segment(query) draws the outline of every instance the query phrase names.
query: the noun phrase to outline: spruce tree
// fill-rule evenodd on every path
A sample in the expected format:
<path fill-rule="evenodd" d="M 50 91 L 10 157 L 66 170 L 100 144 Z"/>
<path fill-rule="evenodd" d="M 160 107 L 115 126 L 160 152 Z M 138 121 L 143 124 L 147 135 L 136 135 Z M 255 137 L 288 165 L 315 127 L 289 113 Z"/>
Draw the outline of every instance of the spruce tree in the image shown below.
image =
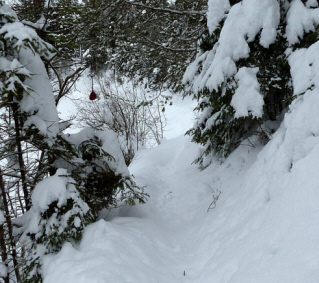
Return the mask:
<path fill-rule="evenodd" d="M 226 157 L 246 139 L 252 136 L 257 136 L 259 141 L 267 142 L 274 129 L 266 126 L 265 121 L 276 121 L 291 102 L 292 93 L 290 69 L 285 52 L 289 46 L 285 34 L 287 11 L 287 1 L 257 1 L 254 11 L 249 11 L 250 1 L 241 1 L 237 3 L 209 0 L 208 27 L 211 35 L 202 39 L 203 45 L 210 48 L 203 49 L 196 60 L 190 65 L 184 76 L 184 83 L 188 84 L 189 90 L 199 102 L 197 108 L 202 114 L 198 121 L 188 133 L 193 136 L 193 141 L 204 145 L 204 150 L 196 161 L 205 166 L 209 163 L 210 157 L 206 161 L 206 156 L 213 154 L 222 160 Z M 257 16 L 262 9 L 264 18 Z M 250 140 L 249 145 L 253 146 Z"/>
<path fill-rule="evenodd" d="M 43 257 L 48 254 L 53 254 L 59 252 L 65 242 L 69 242 L 74 243 L 80 240 L 84 229 L 88 224 L 93 222 L 94 218 L 88 205 L 82 199 L 77 188 L 76 181 L 69 176 L 66 169 L 58 169 L 55 175 L 45 179 L 37 185 L 32 194 L 32 208 L 21 217 L 15 220 L 15 225 L 19 227 L 15 232 L 21 234 L 19 241 L 25 246 L 24 263 L 22 269 L 22 282 L 42 282 L 42 273 Z"/>
<path fill-rule="evenodd" d="M 1 142 L 0 158 L 1 162 L 0 171 L 0 209 L 4 214 L 4 221 L 1 225 L 1 237 L 0 241 L 3 248 L 2 261 L 6 269 L 6 275 L 3 279 L 7 282 L 20 282 L 21 277 L 20 256 L 23 251 L 17 244 L 17 239 L 13 229 L 13 219 L 25 213 L 31 206 L 30 194 L 34 186 L 34 181 L 37 174 L 44 174 L 40 171 L 42 158 L 37 145 L 42 144 L 52 145 L 58 132 L 58 118 L 50 82 L 45 75 L 45 69 L 41 59 L 49 57 L 51 47 L 39 38 L 34 30 L 23 25 L 8 5 L 0 3 L 0 90 L 1 126 L 0 130 Z"/>
<path fill-rule="evenodd" d="M 58 252 L 66 241 L 73 243 L 80 240 L 84 227 L 95 220 L 100 210 L 122 203 L 134 204 L 136 199 L 142 202 L 146 199 L 142 188 L 137 187 L 129 174 L 121 151 L 115 149 L 118 142 L 115 134 L 95 133 L 92 129 L 73 137 L 62 133 L 63 127 L 59 122 L 52 87 L 43 62 L 51 59 L 54 48 L 39 37 L 35 30 L 25 25 L 19 21 L 15 12 L 7 5 L 0 3 L 0 91 L 1 95 L 0 100 L 0 136 L 1 140 L 0 161 L 0 237 L 1 255 L 0 276 L 6 282 L 42 282 L 42 262 L 45 255 Z M 111 142 L 107 142 L 110 136 L 115 137 Z"/>

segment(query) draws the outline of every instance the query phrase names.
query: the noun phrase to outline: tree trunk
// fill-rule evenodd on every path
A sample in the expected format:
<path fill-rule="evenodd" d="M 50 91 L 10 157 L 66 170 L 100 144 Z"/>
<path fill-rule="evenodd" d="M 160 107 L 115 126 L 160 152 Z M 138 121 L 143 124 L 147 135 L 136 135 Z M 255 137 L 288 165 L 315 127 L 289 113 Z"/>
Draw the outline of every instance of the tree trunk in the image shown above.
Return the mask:
<path fill-rule="evenodd" d="M 1 256 L 2 262 L 7 268 L 7 260 L 8 256 L 7 251 L 5 239 L 5 234 L 4 225 L 0 225 L 0 238 Z M 9 276 L 7 273 L 6 277 L 1 277 L 4 281 L 4 283 L 9 283 Z"/>
<path fill-rule="evenodd" d="M 12 107 L 14 120 L 15 126 L 15 137 L 16 141 L 17 151 L 19 166 L 20 175 L 21 175 L 22 186 L 27 212 L 30 208 L 30 204 L 29 193 L 27 188 L 26 173 L 25 167 L 21 142 L 21 138 L 20 127 L 19 121 L 18 108 L 17 104 L 13 103 Z"/>
<path fill-rule="evenodd" d="M 14 240 L 12 228 L 13 228 L 9 209 L 8 204 L 5 188 L 5 186 L 3 178 L 1 168 L 0 171 L 0 197 L 2 201 L 5 217 L 6 222 L 8 231 L 8 235 L 9 243 L 5 243 L 5 237 L 4 240 L 4 244 L 6 248 L 6 244 L 10 246 L 11 248 L 11 255 L 15 273 L 17 282 L 21 282 L 18 260 L 17 261 L 18 256 L 17 254 L 15 242 Z M 1 254 L 2 252 L 3 254 L 2 245 L 2 241 L 1 243 Z M 3 256 L 6 256 L 8 254 L 5 251 L 6 255 Z"/>

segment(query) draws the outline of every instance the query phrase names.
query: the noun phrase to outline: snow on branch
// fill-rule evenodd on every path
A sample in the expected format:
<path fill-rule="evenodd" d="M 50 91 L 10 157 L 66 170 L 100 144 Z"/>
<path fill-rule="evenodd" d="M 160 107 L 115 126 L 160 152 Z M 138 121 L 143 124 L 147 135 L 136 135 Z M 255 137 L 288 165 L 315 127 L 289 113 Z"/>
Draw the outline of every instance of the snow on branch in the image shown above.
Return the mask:
<path fill-rule="evenodd" d="M 305 32 L 315 31 L 315 25 L 319 25 L 319 8 L 314 9 L 310 9 L 305 6 L 300 0 L 294 0 L 291 4 L 290 8 L 287 15 L 287 19 L 286 36 L 290 44 L 294 44 L 298 43 L 300 38 L 303 38 Z"/>
<path fill-rule="evenodd" d="M 217 90 L 226 77 L 236 75 L 237 69 L 235 62 L 241 59 L 249 57 L 250 50 L 248 43 L 253 41 L 260 32 L 260 45 L 266 48 L 275 41 L 277 34 L 276 30 L 278 26 L 280 18 L 280 8 L 277 0 L 243 0 L 242 2 L 232 6 L 220 34 L 219 40 L 208 54 L 202 55 L 207 58 L 200 57 L 192 64 L 188 68 L 183 79 L 184 83 L 189 81 L 193 86 L 193 91 L 196 93 L 206 87 L 211 90 Z M 212 32 L 216 26 L 216 23 L 219 18 L 212 17 L 212 7 L 210 7 L 210 16 L 208 24 L 213 26 L 208 26 Z M 220 2 L 219 8 L 223 10 L 227 8 L 227 1 Z M 200 72 L 192 70 L 201 63 L 202 60 L 202 68 Z M 212 5 L 218 2 L 211 0 L 208 5 Z M 192 79 L 190 74 L 196 74 Z"/>
<path fill-rule="evenodd" d="M 231 106 L 236 110 L 234 117 L 236 118 L 249 116 L 247 115 L 251 114 L 255 117 L 262 118 L 264 102 L 263 97 L 260 93 L 260 86 L 256 76 L 258 72 L 259 68 L 250 68 L 244 67 L 239 69 L 239 70 L 235 77 L 238 81 L 238 87 L 235 92 L 233 96 L 231 102 Z"/>

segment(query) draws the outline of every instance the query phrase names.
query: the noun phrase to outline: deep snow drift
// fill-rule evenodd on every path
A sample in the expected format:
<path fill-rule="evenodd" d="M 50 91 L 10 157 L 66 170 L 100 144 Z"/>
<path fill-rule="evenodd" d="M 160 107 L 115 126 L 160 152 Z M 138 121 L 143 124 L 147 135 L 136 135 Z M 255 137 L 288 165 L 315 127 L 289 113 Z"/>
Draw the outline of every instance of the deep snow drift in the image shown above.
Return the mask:
<path fill-rule="evenodd" d="M 45 259 L 44 270 L 45 283 L 67 282 L 71 283 L 134 282 L 217 282 L 253 282 L 318 282 L 319 274 L 319 222 L 318 217 L 319 205 L 319 159 L 318 118 L 313 117 L 318 111 L 318 93 L 311 91 L 294 102 L 281 127 L 265 147 L 257 147 L 241 146 L 222 164 L 216 161 L 203 172 L 191 164 L 198 154 L 199 147 L 191 142 L 189 138 L 181 135 L 173 138 L 174 133 L 158 147 L 140 151 L 129 169 L 135 177 L 138 184 L 147 186 L 146 191 L 151 197 L 146 204 L 133 207 L 121 207 L 105 216 L 107 221 L 102 220 L 87 227 L 82 241 L 77 247 L 67 243 L 59 254 L 54 256 L 50 255 Z M 178 124 L 190 109 L 190 103 L 176 101 L 170 110 L 172 114 L 168 119 L 173 130 L 175 119 Z M 191 124 L 190 114 L 183 124 L 175 128 L 175 133 L 180 134 L 181 128 Z M 219 195 L 216 207 L 207 211 L 214 198 Z"/>

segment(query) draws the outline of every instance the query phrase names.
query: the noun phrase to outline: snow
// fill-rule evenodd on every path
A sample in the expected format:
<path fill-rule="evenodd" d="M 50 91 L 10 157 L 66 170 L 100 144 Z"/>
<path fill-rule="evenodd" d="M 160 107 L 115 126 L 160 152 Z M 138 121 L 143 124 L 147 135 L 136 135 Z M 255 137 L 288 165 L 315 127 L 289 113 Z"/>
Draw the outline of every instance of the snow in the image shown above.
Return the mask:
<path fill-rule="evenodd" d="M 75 134 L 67 134 L 65 137 L 67 140 L 75 145 L 80 145 L 82 142 L 87 141 L 96 137 L 100 139 L 102 143 L 101 148 L 106 152 L 111 155 L 114 159 L 110 159 L 106 156 L 103 160 L 107 163 L 111 170 L 117 174 L 120 174 L 124 176 L 128 176 L 129 174 L 117 137 L 115 133 L 111 130 L 99 131 L 95 131 L 91 128 L 86 128 Z"/>
<path fill-rule="evenodd" d="M 0 225 L 2 225 L 4 223 L 5 219 L 3 211 L 0 210 Z"/>
<path fill-rule="evenodd" d="M 291 4 L 290 8 L 287 15 L 287 20 L 286 35 L 288 42 L 292 45 L 298 43 L 300 38 L 302 38 L 305 32 L 315 31 L 315 25 L 319 25 L 319 8 L 313 9 L 308 8 L 299 0 L 294 0 Z M 314 6 L 308 0 L 307 6 Z"/>
<path fill-rule="evenodd" d="M 255 147 L 241 146 L 231 154 L 223 164 L 215 160 L 206 170 L 201 171 L 192 162 L 198 155 L 199 146 L 190 142 L 189 137 L 171 133 L 171 138 L 154 148 L 140 150 L 129 168 L 139 185 L 145 185 L 150 198 L 145 204 L 132 207 L 120 207 L 110 212 L 105 218 L 87 227 L 81 243 L 73 246 L 68 242 L 57 255 L 49 255 L 44 258 L 44 282 L 90 282 L 94 283 L 105 282 L 204 282 L 220 283 L 233 282 L 257 283 L 280 282 L 317 282 L 319 275 L 319 228 L 318 223 L 319 181 L 317 177 L 319 173 L 319 120 L 318 115 L 319 95 L 316 86 L 293 103 L 281 126 L 266 147 Z M 299 61 L 298 53 L 293 53 L 290 58 L 295 86 L 302 73 L 296 71 Z M 176 110 L 176 116 L 187 109 L 178 102 L 172 105 L 172 114 Z M 215 208 L 208 210 L 209 206 L 219 194 L 219 198 Z M 190 118 L 182 127 L 193 124 Z M 257 70 L 244 70 L 253 75 Z M 313 53 L 308 52 L 308 61 Z M 169 122 L 174 124 L 174 115 Z"/>
<path fill-rule="evenodd" d="M 20 74 L 24 75 L 29 76 L 31 75 L 29 71 L 23 68 L 22 69 L 23 65 L 16 59 L 13 59 L 12 61 L 5 59 L 7 58 L 1 57 L 0 60 L 0 66 L 1 70 L 6 71 L 15 70 L 13 69 L 18 69 L 19 73 Z"/>
<path fill-rule="evenodd" d="M 317 42 L 309 47 L 308 49 L 299 49 L 292 53 L 289 57 L 289 62 L 291 66 L 291 73 L 293 80 L 294 94 L 301 94 L 305 92 L 314 86 L 318 86 L 318 82 L 319 76 L 318 72 L 319 62 L 319 43 Z"/>
<path fill-rule="evenodd" d="M 228 12 L 230 8 L 230 5 L 229 0 L 209 0 L 208 3 L 207 23 L 207 25 L 209 29 L 210 34 L 213 34 L 220 22 L 225 16 L 226 12 Z"/>
<path fill-rule="evenodd" d="M 189 96 L 182 98 L 175 94 L 172 98 L 172 106 L 167 106 L 164 114 L 166 118 L 167 123 L 164 129 L 164 139 L 169 139 L 174 138 L 178 136 L 183 135 L 189 130 L 191 124 L 195 123 L 195 119 L 193 110 L 198 103 Z"/>
<path fill-rule="evenodd" d="M 25 243 L 29 243 L 29 233 L 34 234 L 38 237 L 41 237 L 37 234 L 41 233 L 41 229 L 45 229 L 48 236 L 51 230 L 53 230 L 59 227 L 59 232 L 61 232 L 70 225 L 69 220 L 70 216 L 77 213 L 84 214 L 89 211 L 89 207 L 80 197 L 78 192 L 73 183 L 75 182 L 72 178 L 68 176 L 67 170 L 59 168 L 55 175 L 46 178 L 37 184 L 31 195 L 32 205 L 31 209 L 20 218 L 15 219 L 15 223 L 22 228 L 18 228 L 23 234 L 20 240 Z M 74 207 L 57 220 L 55 213 L 46 221 L 41 218 L 43 213 L 48 210 L 50 205 L 55 202 L 57 202 L 57 207 L 61 207 L 66 205 L 68 199 L 73 199 Z M 43 250 L 41 256 L 44 254 L 45 248 L 39 245 L 39 252 Z M 78 223 L 78 219 L 74 219 L 76 225 Z M 57 226 L 56 222 L 60 222 Z"/>
<path fill-rule="evenodd" d="M 257 80 L 256 74 L 258 73 L 259 68 L 253 68 L 241 67 L 235 77 L 238 82 L 238 87 L 235 92 L 233 96 L 231 101 L 231 105 L 235 110 L 234 118 L 236 118 L 248 116 L 250 114 L 255 117 L 262 117 L 263 111 L 263 106 L 264 104 L 263 97 L 260 93 L 260 86 Z"/>
<path fill-rule="evenodd" d="M 2 6 L 0 10 L 0 15 L 2 15 L 6 17 L 13 18 L 15 20 L 17 20 L 18 19 L 16 14 L 11 8 L 8 4 L 2 4 Z"/>
<path fill-rule="evenodd" d="M 67 186 L 68 181 L 66 177 L 68 174 L 65 169 L 58 169 L 55 175 L 49 178 L 44 179 L 34 190 L 32 194 L 32 201 L 33 207 L 41 213 L 48 209 L 49 205 L 54 201 L 58 201 L 58 207 L 65 205 L 67 200 L 69 197 L 69 193 L 66 189 L 66 184 Z"/>
<path fill-rule="evenodd" d="M 250 51 L 248 43 L 253 41 L 259 32 L 261 32 L 259 41 L 262 46 L 266 48 L 276 40 L 277 30 L 280 18 L 280 8 L 277 0 L 244 0 L 231 7 L 220 34 L 219 39 L 212 50 L 201 55 L 187 69 L 183 79 L 183 83 L 192 82 L 192 90 L 196 93 L 206 87 L 211 90 L 217 90 L 226 77 L 231 77 L 238 72 L 235 62 L 241 59 L 248 57 Z M 213 27 L 208 27 L 213 30 L 216 22 L 211 16 L 208 25 L 213 23 Z M 203 66 L 199 74 L 195 75 L 201 61 Z M 225 7 L 220 5 L 223 3 L 227 6 L 225 1 L 218 4 L 217 7 Z M 217 1 L 210 1 L 209 4 L 212 5 Z M 213 6 L 208 9 L 213 10 Z"/>
<path fill-rule="evenodd" d="M 7 267 L 2 263 L 0 263 L 0 277 L 5 277 L 7 274 Z"/>
<path fill-rule="evenodd" d="M 35 126 L 45 135 L 51 137 L 55 137 L 58 132 L 58 117 L 53 94 L 51 83 L 48 77 L 46 70 L 39 53 L 43 56 L 48 56 L 50 52 L 48 51 L 49 45 L 44 43 L 38 36 L 35 30 L 26 26 L 17 20 L 16 13 L 7 5 L 2 5 L 0 9 L 0 15 L 5 15 L 6 19 L 11 19 L 0 28 L 0 33 L 6 40 L 6 48 L 16 53 L 0 58 L 0 67 L 5 73 L 6 88 L 16 93 L 17 85 L 24 89 L 23 97 L 15 97 L 19 102 L 19 106 L 21 110 L 26 112 L 31 115 L 24 126 L 28 128 L 31 124 Z M 22 80 L 19 75 L 24 75 Z M 1 83 L 0 88 L 4 87 Z"/>
<path fill-rule="evenodd" d="M 156 282 L 224 283 L 235 282 L 252 283 L 287 282 L 291 283 L 317 282 L 319 277 L 319 206 L 319 80 L 318 76 L 319 60 L 319 44 L 315 43 L 307 49 L 288 50 L 287 54 L 290 66 L 295 97 L 281 125 L 266 146 L 239 146 L 222 164 L 214 159 L 209 167 L 202 171 L 193 162 L 202 148 L 182 133 L 194 123 L 192 101 L 175 99 L 172 106 L 167 108 L 168 127 L 166 137 L 158 147 L 139 150 L 129 169 L 139 186 L 144 186 L 150 197 L 145 204 L 132 207 L 122 206 L 101 215 L 100 220 L 86 227 L 82 240 L 77 244 L 65 243 L 60 253 L 43 256 L 43 271 L 44 283 L 67 282 L 81 283 Z M 200 55 L 188 69 L 184 81 L 190 81 L 195 74 L 194 91 L 206 87 L 216 89 L 226 76 L 235 76 L 238 86 L 231 103 L 236 112 L 235 117 L 246 116 L 250 113 L 257 118 L 262 115 L 263 102 L 256 76 L 259 68 L 242 68 L 237 71 L 236 60 L 249 56 L 248 43 L 261 31 L 260 45 L 267 47 L 273 42 L 279 20 L 278 0 L 244 0 L 230 8 L 219 42 L 213 50 Z M 59 169 L 57 174 L 42 181 L 32 193 L 33 209 L 38 212 L 29 226 L 30 232 L 39 222 L 39 213 L 45 210 L 52 201 L 57 200 L 61 206 L 71 193 L 66 188 L 67 178 L 58 175 L 67 175 L 66 170 Z M 294 0 L 291 4 L 287 37 L 292 45 L 316 23 L 317 9 L 300 10 L 301 16 L 297 19 L 296 7 L 302 2 Z M 69 139 L 76 144 L 95 136 L 100 138 L 106 151 L 113 155 L 118 163 L 112 165 L 117 171 L 122 169 L 123 160 L 119 161 L 119 148 L 114 132 L 96 132 L 86 129 L 77 134 L 70 135 Z M 220 19 L 215 19 L 211 4 L 217 4 L 216 9 L 227 10 L 228 1 L 209 0 L 211 31 Z M 303 12 L 313 16 L 309 22 L 304 21 Z M 306 7 L 315 7 L 314 1 L 308 1 Z M 74 218 L 74 226 L 80 225 L 79 218 Z M 202 72 L 197 75 L 197 68 L 202 64 Z"/>
<path fill-rule="evenodd" d="M 299 97 L 291 104 L 291 115 L 287 115 L 284 124 L 287 128 L 287 135 L 291 138 L 291 142 L 287 146 L 291 151 L 290 155 L 293 163 L 309 155 L 316 145 L 317 141 L 319 121 L 318 115 L 314 115 L 318 110 L 318 98 L 319 88 L 318 75 L 319 59 L 318 52 L 319 44 L 318 42 L 306 49 L 300 49 L 292 53 L 289 58 L 289 63 L 291 67 L 291 72 L 293 81 L 294 93 Z M 305 94 L 302 96 L 299 94 Z"/>
<path fill-rule="evenodd" d="M 169 139 L 178 135 L 186 134 L 184 133 L 189 129 L 189 121 L 194 122 L 194 117 L 193 110 L 197 104 L 195 100 L 188 96 L 183 98 L 179 95 L 173 95 L 169 92 L 163 92 L 163 95 L 172 96 L 172 98 L 167 105 L 165 103 L 165 112 L 162 114 L 166 117 L 167 123 L 164 130 L 164 139 Z M 87 75 L 90 73 L 84 73 L 86 74 L 77 81 L 75 90 L 67 96 L 63 97 L 58 105 L 58 109 L 59 117 L 63 120 L 67 120 L 72 119 L 72 116 L 74 116 L 77 110 L 76 104 L 80 102 L 77 101 L 86 100 L 90 91 L 91 87 L 91 78 Z M 66 130 L 67 133 L 73 134 L 78 132 L 78 129 L 75 124 L 74 126 Z M 100 87 L 98 85 L 94 85 L 94 89 L 98 89 Z M 129 83 L 126 87 L 131 87 Z M 169 105 L 171 101 L 173 106 Z M 155 142 L 151 142 L 152 145 Z"/>
<path fill-rule="evenodd" d="M 118 140 L 116 133 L 110 130 L 109 131 L 97 132 L 96 135 L 102 142 L 102 149 L 111 155 L 114 159 L 115 160 L 108 160 L 106 161 L 107 163 L 110 167 L 116 174 L 120 174 L 124 176 L 128 176 L 129 174 Z"/>
<path fill-rule="evenodd" d="M 309 8 L 313 8 L 318 7 L 318 3 L 317 0 L 308 0 L 306 3 L 306 7 Z"/>
<path fill-rule="evenodd" d="M 41 15 L 40 19 L 36 22 L 34 23 L 30 21 L 23 20 L 22 23 L 37 30 L 42 30 L 46 23 L 46 17 L 45 19 L 44 15 Z M 50 6 L 46 4 L 45 6 L 47 7 Z"/>
<path fill-rule="evenodd" d="M 38 38 L 36 31 L 30 28 L 26 27 L 23 23 L 19 22 L 15 22 L 13 23 L 4 25 L 0 30 L 0 34 L 5 34 L 4 38 L 7 39 L 16 39 L 16 43 L 12 46 L 15 48 L 19 48 L 22 44 L 23 46 L 23 41 L 31 41 Z"/>
<path fill-rule="evenodd" d="M 58 121 L 59 121 L 52 89 L 51 83 L 48 77 L 43 63 L 38 54 L 34 54 L 31 50 L 21 49 L 20 54 L 20 62 L 32 73 L 32 77 L 23 82 L 33 90 L 30 95 L 25 95 L 20 104 L 22 110 L 34 114 L 26 122 L 25 126 L 29 126 L 31 124 L 35 124 L 35 126 L 39 126 L 39 130 L 44 134 L 53 137 L 59 132 Z"/>

